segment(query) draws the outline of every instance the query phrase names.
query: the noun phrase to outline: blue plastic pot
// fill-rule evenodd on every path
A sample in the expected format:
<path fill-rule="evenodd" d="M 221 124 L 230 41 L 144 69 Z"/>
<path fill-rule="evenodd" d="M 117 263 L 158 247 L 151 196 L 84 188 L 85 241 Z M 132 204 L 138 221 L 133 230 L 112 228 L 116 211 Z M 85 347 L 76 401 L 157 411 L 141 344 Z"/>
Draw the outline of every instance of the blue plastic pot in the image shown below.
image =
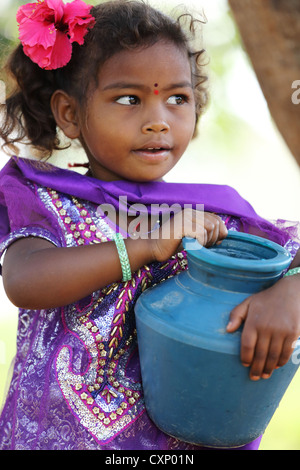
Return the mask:
<path fill-rule="evenodd" d="M 151 418 L 160 429 L 172 436 L 191 443 L 213 447 L 237 447 L 253 441 L 264 432 L 298 367 L 298 361 L 291 359 L 285 366 L 274 371 L 270 379 L 254 382 L 249 379 L 249 369 L 242 366 L 240 359 L 241 330 L 232 334 L 225 332 L 231 310 L 248 296 L 269 287 L 278 280 L 291 261 L 289 253 L 282 247 L 265 239 L 248 234 L 229 232 L 228 236 L 222 243 L 211 248 L 203 248 L 193 239 L 183 239 L 188 258 L 188 270 L 146 291 L 140 297 L 135 308 L 139 349 L 146 408 Z"/>

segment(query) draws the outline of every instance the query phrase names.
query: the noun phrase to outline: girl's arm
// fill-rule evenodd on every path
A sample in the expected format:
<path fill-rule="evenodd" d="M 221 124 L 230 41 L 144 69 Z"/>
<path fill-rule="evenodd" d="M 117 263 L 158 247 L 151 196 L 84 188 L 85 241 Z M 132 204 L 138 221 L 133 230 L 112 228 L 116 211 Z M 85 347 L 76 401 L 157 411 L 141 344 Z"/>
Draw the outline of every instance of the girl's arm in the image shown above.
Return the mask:
<path fill-rule="evenodd" d="M 241 361 L 245 366 L 250 368 L 250 379 L 255 380 L 262 378 L 269 378 L 275 368 L 280 367 L 287 363 L 290 358 L 300 334 L 300 273 L 292 276 L 284 277 L 271 287 L 246 299 L 231 312 L 230 321 L 227 327 L 227 332 L 234 332 L 244 323 L 241 341 Z M 300 252 L 299 250 L 290 267 L 292 268 L 300 266 Z"/>
<path fill-rule="evenodd" d="M 8 248 L 3 265 L 3 283 L 7 295 L 16 306 L 23 308 L 36 309 L 57 307 L 72 303 L 113 282 L 122 278 L 122 272 L 117 250 L 114 242 L 107 242 L 102 244 L 63 248 L 59 248 L 44 239 L 36 238 L 26 238 L 17 241 Z M 138 240 L 134 241 L 129 239 L 126 243 L 132 271 L 145 264 L 153 261 L 151 252 L 147 247 L 147 240 Z"/>
<path fill-rule="evenodd" d="M 66 305 L 85 297 L 95 291 L 121 279 L 122 273 L 118 253 L 114 242 L 107 242 L 99 244 L 74 247 L 58 248 L 46 240 L 32 237 L 18 240 L 9 247 L 5 256 L 3 266 L 3 281 L 6 292 L 11 301 L 18 307 L 33 309 L 49 308 Z M 189 209 L 175 215 L 167 237 L 162 237 L 167 221 L 155 235 L 152 231 L 152 238 L 134 240 L 129 238 L 125 242 L 132 273 L 143 265 L 156 261 L 165 261 L 178 251 L 182 236 L 195 236 L 202 245 L 213 244 L 227 235 L 227 231 L 221 219 L 213 214 L 203 213 L 203 217 L 196 217 L 197 212 Z M 186 231 L 186 227 L 192 227 L 194 223 L 194 232 Z M 183 225 L 182 221 L 190 218 L 190 223 Z M 182 217 L 183 212 L 187 218 Z"/>

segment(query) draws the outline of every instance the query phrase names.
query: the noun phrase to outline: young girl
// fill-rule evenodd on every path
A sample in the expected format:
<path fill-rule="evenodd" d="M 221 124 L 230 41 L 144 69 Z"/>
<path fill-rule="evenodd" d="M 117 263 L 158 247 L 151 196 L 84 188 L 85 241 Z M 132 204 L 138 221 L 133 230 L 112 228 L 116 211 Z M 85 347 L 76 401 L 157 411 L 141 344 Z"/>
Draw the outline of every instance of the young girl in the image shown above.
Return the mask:
<path fill-rule="evenodd" d="M 8 68 L 16 82 L 16 88 L 7 100 L 1 130 L 4 143 L 10 146 L 25 138 L 35 150 L 47 154 L 60 147 L 57 125 L 69 139 L 78 139 L 86 151 L 89 167 L 86 175 L 57 168 L 39 160 L 12 157 L 1 173 L 0 210 L 0 252 L 5 254 L 2 273 L 7 295 L 20 309 L 16 357 L 12 381 L 0 420 L 0 449 L 202 449 L 167 436 L 152 423 L 145 410 L 140 374 L 134 316 L 134 303 L 145 289 L 187 268 L 185 254 L 180 247 L 182 236 L 197 237 L 201 244 L 208 246 L 225 238 L 228 228 L 260 234 L 286 246 L 294 256 L 292 276 L 285 277 L 269 290 L 251 297 L 233 311 L 227 332 L 233 332 L 244 322 L 241 355 L 242 363 L 249 368 L 252 380 L 269 377 L 274 369 L 286 363 L 300 331 L 299 259 L 298 244 L 288 233 L 261 219 L 235 191 L 226 186 L 163 183 L 162 178 L 181 157 L 194 134 L 196 123 L 206 100 L 200 51 L 193 51 L 179 20 L 174 21 L 141 2 L 113 1 L 92 8 L 77 0 L 64 5 L 61 0 L 45 0 L 20 7 L 17 16 L 21 42 L 9 59 Z M 179 203 L 182 209 L 169 220 L 151 214 L 152 205 Z M 144 206 L 146 211 L 137 224 L 136 214 L 121 211 L 120 198 L 130 205 Z M 104 215 L 107 207 L 116 209 L 116 221 Z M 258 439 L 242 449 L 257 449 Z M 205 212 L 197 211 L 197 203 L 204 204 Z"/>

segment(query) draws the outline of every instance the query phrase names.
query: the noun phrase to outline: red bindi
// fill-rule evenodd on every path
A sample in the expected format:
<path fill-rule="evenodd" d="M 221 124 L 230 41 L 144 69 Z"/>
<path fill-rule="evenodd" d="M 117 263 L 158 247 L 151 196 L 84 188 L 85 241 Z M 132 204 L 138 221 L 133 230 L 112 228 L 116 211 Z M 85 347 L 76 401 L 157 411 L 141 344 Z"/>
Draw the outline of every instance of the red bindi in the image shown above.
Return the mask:
<path fill-rule="evenodd" d="M 159 94 L 159 91 L 158 90 L 154 90 L 154 94 L 157 95 Z M 154 87 L 158 87 L 158 83 L 156 83 L 155 82 Z"/>

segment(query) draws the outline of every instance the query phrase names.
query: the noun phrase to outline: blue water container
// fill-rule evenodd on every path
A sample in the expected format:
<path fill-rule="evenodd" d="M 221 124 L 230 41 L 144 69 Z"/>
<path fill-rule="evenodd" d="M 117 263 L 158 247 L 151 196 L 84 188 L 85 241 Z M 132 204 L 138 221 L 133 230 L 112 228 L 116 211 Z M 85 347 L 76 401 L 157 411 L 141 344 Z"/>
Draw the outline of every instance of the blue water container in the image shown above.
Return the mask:
<path fill-rule="evenodd" d="M 193 444 L 219 448 L 238 447 L 253 441 L 264 432 L 298 367 L 295 352 L 286 365 L 274 371 L 268 380 L 250 381 L 249 369 L 242 366 L 240 358 L 241 329 L 234 333 L 227 333 L 226 328 L 231 310 L 248 296 L 271 286 L 281 277 L 283 270 L 289 266 L 291 258 L 287 251 L 275 243 L 253 235 L 229 231 L 227 238 L 219 245 L 208 248 L 201 247 L 196 240 L 186 238 L 182 241 L 188 257 L 188 270 L 149 289 L 140 296 L 135 309 L 140 359 L 146 408 L 151 418 L 159 428 L 169 435 Z"/>

